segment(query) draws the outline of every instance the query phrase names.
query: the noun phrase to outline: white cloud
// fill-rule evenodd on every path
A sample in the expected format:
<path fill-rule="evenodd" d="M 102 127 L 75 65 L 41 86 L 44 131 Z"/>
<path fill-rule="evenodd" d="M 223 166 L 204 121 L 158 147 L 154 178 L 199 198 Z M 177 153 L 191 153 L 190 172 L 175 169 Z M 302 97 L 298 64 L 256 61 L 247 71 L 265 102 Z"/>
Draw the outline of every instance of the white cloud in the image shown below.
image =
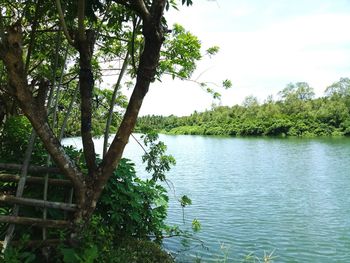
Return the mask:
<path fill-rule="evenodd" d="M 259 97 L 261 102 L 270 94 L 275 94 L 290 82 L 305 81 L 314 87 L 317 95 L 321 95 L 326 87 L 341 77 L 347 77 L 350 71 L 350 34 L 347 33 L 350 22 L 350 14 L 332 13 L 325 13 L 325 5 L 319 6 L 322 12 L 309 14 L 282 16 L 260 25 L 256 10 L 253 5 L 241 5 L 237 8 L 228 11 L 225 5 L 229 2 L 219 1 L 220 9 L 215 6 L 216 3 L 205 1 L 194 9 L 188 9 L 177 14 L 176 20 L 192 30 L 201 39 L 204 46 L 219 45 L 222 49 L 216 57 L 201 62 L 195 75 L 205 72 L 201 77 L 201 81 L 212 81 L 218 83 L 227 78 L 231 79 L 234 85 L 231 90 L 223 92 L 223 103 L 230 105 L 241 102 L 245 96 L 252 95 Z M 155 88 L 151 88 L 151 91 L 146 100 L 142 113 L 175 114 L 181 115 L 189 114 L 195 110 L 202 110 L 210 107 L 211 98 L 195 85 L 178 81 L 164 80 L 162 84 Z M 240 19 L 247 22 L 247 18 L 256 19 L 256 26 L 252 20 L 249 30 L 241 30 L 238 24 L 230 25 L 229 21 L 239 23 Z M 270 7 L 269 11 L 272 15 L 274 9 Z M 212 29 L 218 28 L 217 33 Z M 163 90 L 159 86 L 164 86 Z"/>

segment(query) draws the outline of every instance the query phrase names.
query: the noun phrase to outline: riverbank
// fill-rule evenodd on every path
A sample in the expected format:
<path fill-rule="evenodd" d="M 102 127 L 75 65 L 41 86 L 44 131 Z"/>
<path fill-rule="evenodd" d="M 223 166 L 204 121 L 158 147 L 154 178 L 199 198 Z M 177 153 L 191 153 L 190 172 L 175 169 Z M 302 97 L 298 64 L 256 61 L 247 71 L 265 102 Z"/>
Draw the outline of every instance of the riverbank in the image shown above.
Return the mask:
<path fill-rule="evenodd" d="M 137 131 L 148 130 L 153 130 L 169 134 L 213 135 L 242 136 L 290 136 L 305 137 L 328 136 L 350 136 L 350 93 L 341 93 L 334 91 L 328 90 L 325 97 L 317 98 L 313 99 L 312 96 L 306 96 L 300 86 L 297 88 L 293 86 L 290 90 L 284 90 L 280 93 L 287 92 L 280 100 L 274 101 L 272 97 L 266 99 L 264 103 L 260 104 L 256 98 L 252 96 L 247 97 L 241 105 L 227 106 L 214 106 L 209 110 L 202 112 L 195 112 L 188 116 L 184 116 L 178 117 L 173 115 L 167 116 L 148 115 L 140 117 L 137 124 Z M 350 90 L 348 86 L 346 90 Z"/>
<path fill-rule="evenodd" d="M 230 129 L 230 127 L 217 127 L 195 126 L 181 126 L 168 130 L 158 130 L 157 132 L 162 134 L 173 135 L 211 135 L 218 136 L 241 137 L 301 137 L 305 138 L 322 137 L 344 137 L 350 135 L 338 129 L 334 129 L 326 131 L 321 131 L 319 130 L 314 132 L 308 131 L 302 131 L 296 132 L 295 129 L 290 130 L 276 134 L 271 134 L 263 132 L 264 129 L 260 128 L 261 132 L 256 131 L 252 133 L 246 130 L 238 129 Z"/>

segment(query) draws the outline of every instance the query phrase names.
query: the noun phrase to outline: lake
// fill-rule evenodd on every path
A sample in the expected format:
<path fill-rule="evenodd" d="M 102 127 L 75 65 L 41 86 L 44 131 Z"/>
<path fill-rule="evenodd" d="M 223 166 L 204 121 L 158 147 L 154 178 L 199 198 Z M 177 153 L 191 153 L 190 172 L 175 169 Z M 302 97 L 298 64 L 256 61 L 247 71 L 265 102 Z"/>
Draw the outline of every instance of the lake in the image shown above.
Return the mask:
<path fill-rule="evenodd" d="M 204 262 L 215 262 L 226 259 L 241 263 L 243 258 L 251 253 L 259 257 L 271 253 L 278 258 L 274 262 L 350 262 L 350 138 L 299 139 L 295 138 L 237 138 L 194 136 L 179 136 L 161 135 L 160 139 L 167 144 L 169 153 L 176 158 L 177 164 L 168 174 L 168 178 L 175 186 L 175 193 L 169 189 L 171 200 L 169 210 L 168 223 L 180 225 L 185 228 L 190 226 L 192 219 L 196 218 L 200 220 L 202 229 L 195 237 L 203 241 L 203 246 L 196 240 L 185 241 L 180 238 L 165 239 L 164 247 L 177 254 L 177 262 L 194 262 L 197 257 Z M 141 160 L 142 150 L 131 137 L 124 156 L 130 158 L 136 163 L 137 170 L 141 177 L 149 176 L 144 171 Z M 177 199 L 185 193 L 192 199 L 192 205 L 185 208 L 185 225 L 183 225 L 182 211 Z M 70 139 L 64 142 L 81 147 L 81 141 Z M 101 150 L 102 140 L 96 140 L 97 151 Z"/>

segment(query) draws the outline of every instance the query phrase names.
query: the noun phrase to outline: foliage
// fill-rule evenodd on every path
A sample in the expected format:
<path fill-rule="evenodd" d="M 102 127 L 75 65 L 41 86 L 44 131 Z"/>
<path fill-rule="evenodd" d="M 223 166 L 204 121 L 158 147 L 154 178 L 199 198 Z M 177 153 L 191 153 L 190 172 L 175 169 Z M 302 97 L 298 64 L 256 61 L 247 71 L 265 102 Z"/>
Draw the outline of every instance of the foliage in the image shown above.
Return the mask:
<path fill-rule="evenodd" d="M 162 236 L 162 232 L 165 227 L 164 221 L 167 214 L 167 208 L 168 198 L 166 189 L 162 186 L 156 183 L 156 180 L 143 180 L 137 177 L 135 172 L 134 165 L 129 159 L 122 159 L 117 169 L 109 181 L 104 190 L 96 210 L 96 215 L 100 216 L 104 224 L 111 226 L 114 234 L 114 238 L 126 237 L 130 236 L 146 239 L 150 236 L 154 236 L 159 241 Z M 68 154 L 72 157 L 83 170 L 85 165 L 81 151 L 76 150 L 71 146 L 66 149 Z M 34 198 L 40 198 L 42 191 L 41 187 L 31 186 L 26 188 L 26 196 Z M 59 200 L 66 194 L 58 187 L 50 189 L 50 200 Z M 162 178 L 166 179 L 164 173 L 161 168 L 157 167 L 156 170 L 162 174 Z M 28 216 L 33 216 L 38 212 L 33 212 L 27 211 Z M 51 211 L 57 219 L 62 216 L 58 215 L 56 211 Z M 155 160 L 162 157 L 156 155 L 161 153 L 154 153 Z M 7 209 L 3 209 L 2 214 L 7 213 Z M 2 190 L 7 186 L 2 183 Z M 43 164 L 36 160 L 35 164 Z M 27 134 L 22 138 L 27 138 Z M 14 187 L 16 185 L 10 184 Z M 40 210 L 39 214 L 36 216 L 40 216 Z"/>
<path fill-rule="evenodd" d="M 325 95 L 328 97 L 336 96 L 336 97 L 340 96 L 341 97 L 350 96 L 350 79 L 348 78 L 340 78 L 340 80 L 334 83 L 328 87 L 327 88 L 325 92 Z"/>
<path fill-rule="evenodd" d="M 36 259 L 36 257 L 34 253 L 27 251 L 22 248 L 18 248 L 10 247 L 5 252 L 3 256 L 3 259 L 0 258 L 0 262 L 7 263 L 33 263 L 37 262 Z"/>
<path fill-rule="evenodd" d="M 210 56 L 214 55 L 218 53 L 220 49 L 218 46 L 214 46 L 209 48 L 206 50 L 206 53 Z"/>
<path fill-rule="evenodd" d="M 26 150 L 30 135 L 31 127 L 30 123 L 26 117 L 22 116 L 14 116 L 9 118 L 6 122 L 0 135 L 0 162 L 12 162 L 19 163 L 23 162 L 24 154 Z M 44 161 L 47 155 L 44 151 L 41 143 L 37 143 L 32 155 L 32 160 L 35 162 L 40 162 Z"/>
<path fill-rule="evenodd" d="M 179 199 L 181 205 L 183 208 L 187 206 L 192 204 L 192 202 L 190 198 L 186 195 L 183 195 L 180 199 L 180 201 Z"/>
<path fill-rule="evenodd" d="M 232 83 L 231 80 L 227 79 L 225 79 L 222 84 L 222 86 L 226 88 L 227 89 L 232 87 Z"/>
<path fill-rule="evenodd" d="M 303 101 L 312 99 L 315 95 L 312 88 L 305 82 L 298 82 L 294 84 L 293 83 L 289 83 L 283 90 L 279 92 L 279 94 L 282 98 L 283 99 L 287 101 L 290 100 L 301 100 Z"/>
<path fill-rule="evenodd" d="M 32 129 L 27 120 L 21 117 L 13 121 L 7 120 L 8 116 L 22 114 L 27 117 L 42 143 L 37 143 L 31 164 L 48 165 L 52 160 L 74 187 L 74 201 L 78 208 L 76 212 L 69 214 L 48 210 L 48 219 L 65 219 L 70 221 L 76 231 L 81 221 L 88 224 L 98 203 L 97 214 L 105 224 L 109 224 L 114 235 L 145 238 L 151 235 L 160 238 L 166 212 L 167 198 L 165 189 L 157 184 L 157 180 L 165 180 L 165 174 L 175 162 L 173 158 L 163 154 L 166 148 L 164 144 L 150 142 L 150 152 L 144 160 L 148 162 L 147 169 L 153 172 L 151 180 L 142 180 L 136 177 L 131 164 L 121 159 L 124 148 L 132 131 L 144 97 L 149 89 L 150 83 L 166 74 L 182 79 L 189 79 L 201 57 L 199 40 L 178 24 L 170 32 L 162 9 L 177 8 L 177 0 L 115 1 L 88 0 L 78 1 L 56 1 L 54 6 L 48 1 L 22 1 L 16 0 L 2 2 L 0 17 L 0 102 L 5 101 L 5 93 L 11 97 L 13 112 L 7 106 L 0 109 L 0 123 L 7 119 L 2 135 L 2 161 L 22 162 L 27 143 L 28 133 Z M 127 103 L 126 97 L 118 92 L 116 100 L 101 81 L 112 70 L 120 76 L 124 76 L 121 71 L 125 71 L 134 84 L 133 94 Z M 92 138 L 104 131 L 104 120 L 112 115 L 115 138 L 103 160 L 98 160 Z M 96 257 L 96 247 L 92 245 L 78 252 L 62 248 L 63 261 L 92 262 Z M 61 146 L 60 140 L 64 125 L 68 126 L 65 135 L 78 135 L 80 129 L 83 143 L 82 153 Z M 49 190 L 49 200 L 62 202 L 68 199 L 68 191 L 58 188 Z M 43 195 L 41 191 L 26 185 L 25 197 L 37 198 Z M 39 237 L 40 230 L 29 228 L 17 228 L 17 236 L 28 230 L 33 237 Z M 22 214 L 41 214 L 42 210 L 30 211 L 21 208 Z M 118 79 L 116 90 L 128 81 Z M 59 235 L 58 231 L 49 231 L 48 238 Z M 182 0 L 181 5 L 192 5 L 192 0 Z M 218 51 L 216 47 L 207 52 L 212 55 Z M 20 140 L 11 145 L 13 137 Z M 125 62 L 126 70 L 118 67 Z M 43 145 L 50 154 L 45 153 Z M 119 170 L 114 171 L 119 164 Z"/>
<path fill-rule="evenodd" d="M 50 257 L 49 262 L 56 263 L 91 263 L 95 262 L 108 263 L 122 263 L 126 262 L 145 263 L 156 263 L 161 262 L 170 263 L 174 262 L 170 255 L 161 249 L 159 245 L 150 241 L 127 237 L 115 239 L 115 234 L 112 227 L 105 223 L 101 217 L 97 216 L 93 216 L 91 221 L 87 228 L 85 228 L 80 238 L 79 243 L 73 246 L 62 241 L 57 250 Z M 40 256 L 36 255 L 35 251 L 28 252 L 25 248 L 25 240 L 23 240 L 23 244 L 16 247 L 9 247 L 6 251 L 2 258 L 0 258 L 0 262 L 5 263 L 27 263 L 42 262 Z"/>
<path fill-rule="evenodd" d="M 158 134 L 153 132 L 151 132 L 142 136 L 145 145 L 148 149 L 147 153 L 142 156 L 142 160 L 146 163 L 146 168 L 145 168 L 147 172 L 151 173 L 153 182 L 158 180 L 163 181 L 165 180 L 165 173 L 170 170 L 171 166 L 176 164 L 174 157 L 170 155 L 164 155 L 167 148 L 165 144 L 161 141 L 157 142 Z"/>
<path fill-rule="evenodd" d="M 167 214 L 168 198 L 166 189 L 157 183 L 158 179 L 165 180 L 165 173 L 175 161 L 173 157 L 165 155 L 166 146 L 161 142 L 156 141 L 158 137 L 156 134 L 145 135 L 145 140 L 150 148 L 148 169 L 154 171 L 152 180 L 143 180 L 137 177 L 133 163 L 127 159 L 122 159 L 119 165 L 103 191 L 89 229 L 90 234 L 83 237 L 84 243 L 91 239 L 90 246 L 78 250 L 68 247 L 61 249 L 60 253 L 64 255 L 63 262 L 92 262 L 96 255 L 95 243 L 108 242 L 103 245 L 107 247 L 119 240 L 131 237 L 146 240 L 152 238 L 160 242 L 167 227 L 164 222 Z M 1 154 L 2 160 L 14 162 L 16 158 L 22 158 L 23 152 L 27 146 L 30 129 L 28 129 L 28 122 L 25 117 L 12 117 L 7 123 L 2 135 Z M 82 171 L 86 170 L 83 153 L 70 146 L 64 149 Z M 49 191 L 51 200 L 61 201 L 68 192 L 60 187 L 51 187 Z M 27 185 L 25 191 L 25 196 L 33 198 L 42 198 L 42 186 L 31 186 Z M 31 228 L 17 228 L 22 235 L 27 234 L 34 238 L 40 238 L 40 232 L 35 231 Z M 22 250 L 10 249 L 5 256 L 9 259 L 20 256 L 24 258 L 26 254 Z M 30 217 L 40 217 L 41 211 L 30 210 L 23 207 L 20 212 Z M 50 209 L 48 216 L 56 219 L 63 218 L 63 213 Z M 0 183 L 3 191 L 15 191 L 15 184 Z M 34 158 L 31 163 L 41 165 L 46 163 L 46 158 Z M 36 147 L 35 156 L 46 156 L 45 151 L 42 147 Z M 10 213 L 6 207 L 2 207 L 0 213 L 5 214 Z M 1 225 L 0 233 L 5 233 L 6 225 Z M 49 235 L 54 238 L 59 233 L 53 232 Z M 9 136 L 14 143 L 8 143 Z M 109 226 L 106 229 L 100 226 Z"/>
<path fill-rule="evenodd" d="M 148 241 L 131 239 L 126 239 L 128 240 L 123 240 L 116 250 L 112 252 L 112 256 L 110 261 L 107 263 L 122 263 L 126 262 L 145 263 L 156 263 L 160 262 L 169 263 L 173 263 L 174 261 L 169 255 L 156 244 Z"/>
<path fill-rule="evenodd" d="M 26 250 L 24 246 L 29 239 L 29 235 L 23 235 L 21 238 L 20 243 L 18 246 L 14 247 L 10 247 L 6 250 L 5 251 L 3 255 L 0 255 L 0 262 L 5 263 L 33 263 L 37 262 L 36 256 L 33 252 Z"/>
<path fill-rule="evenodd" d="M 172 78 L 178 77 L 181 79 L 186 79 L 190 78 L 192 74 L 196 67 L 196 61 L 200 60 L 201 58 L 200 48 L 201 46 L 200 42 L 197 37 L 193 35 L 189 32 L 184 29 L 181 25 L 175 24 L 172 30 L 171 35 L 164 43 L 164 51 L 161 52 L 162 57 L 160 62 L 159 69 L 159 74 L 166 72 L 172 76 Z"/>
<path fill-rule="evenodd" d="M 263 256 L 257 256 L 256 253 L 252 252 L 246 255 L 239 261 L 230 260 L 228 255 L 229 251 L 229 249 L 225 244 L 221 244 L 221 248 L 222 256 L 215 262 L 220 263 L 229 263 L 233 262 L 250 263 L 273 263 L 278 257 L 274 255 L 274 251 L 273 250 L 270 254 L 265 251 Z M 201 260 L 197 261 L 201 263 Z"/>
<path fill-rule="evenodd" d="M 138 128 L 142 129 L 146 127 L 162 132 L 174 134 L 205 135 L 253 136 L 332 136 L 349 135 L 350 113 L 350 96 L 347 91 L 350 90 L 350 79 L 342 78 L 336 83 L 327 88 L 325 97 L 313 99 L 314 93 L 311 87 L 306 82 L 301 82 L 294 84 L 288 84 L 287 87 L 280 92 L 281 100 L 274 101 L 271 96 L 261 105 L 255 96 L 247 96 L 241 105 L 236 105 L 232 107 L 222 106 L 218 106 L 201 113 L 195 112 L 189 116 L 177 117 L 172 115 L 167 117 L 159 116 L 143 116 L 138 119 Z"/>
<path fill-rule="evenodd" d="M 61 248 L 60 252 L 62 253 L 63 257 L 63 263 L 94 263 L 98 256 L 97 246 L 92 246 L 88 248 L 83 249 L 81 253 L 77 253 L 74 248 Z"/>
<path fill-rule="evenodd" d="M 199 220 L 198 219 L 194 219 L 192 222 L 192 228 L 194 232 L 199 232 L 201 228 L 201 224 Z"/>
<path fill-rule="evenodd" d="M 158 184 L 153 180 L 142 180 L 136 177 L 133 163 L 126 159 L 122 159 L 115 174 L 111 178 L 105 189 L 97 206 L 96 212 L 103 220 L 103 224 L 107 224 L 113 228 L 113 232 L 116 238 L 132 236 L 133 237 L 146 239 L 150 236 L 154 236 L 159 241 L 162 236 L 162 231 L 165 227 L 164 221 L 167 214 L 167 210 L 168 196 L 165 188 Z"/>

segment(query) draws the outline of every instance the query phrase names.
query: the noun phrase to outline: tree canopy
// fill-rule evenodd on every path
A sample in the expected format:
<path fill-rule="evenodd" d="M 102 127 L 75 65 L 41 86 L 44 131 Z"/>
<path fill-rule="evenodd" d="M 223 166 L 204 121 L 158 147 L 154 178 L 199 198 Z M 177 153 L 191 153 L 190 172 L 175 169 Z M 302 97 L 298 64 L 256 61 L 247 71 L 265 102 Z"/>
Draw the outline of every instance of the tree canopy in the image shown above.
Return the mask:
<path fill-rule="evenodd" d="M 175 1 L 170 0 L 55 0 L 55 2 L 39 0 L 25 1 L 14 1 L 0 0 L 0 124 L 12 115 L 22 114 L 26 116 L 42 144 L 62 174 L 71 181 L 74 189 L 75 202 L 78 208 L 73 220 L 76 226 L 89 221 L 104 188 L 120 162 L 126 144 L 134 128 L 141 105 L 151 83 L 165 74 L 169 74 L 174 78 L 186 79 L 190 77 L 196 67 L 196 62 L 202 58 L 200 41 L 180 25 L 169 26 L 163 12 L 181 5 L 192 5 L 192 0 Z M 67 154 L 60 141 L 68 125 L 68 130 L 76 132 L 79 127 L 82 138 L 84 166 Z M 105 149 L 101 160 L 97 156 L 92 136 L 105 133 Z M 102 78 L 115 75 L 113 90 L 107 90 Z M 122 84 L 133 88 L 131 96 L 128 100 L 120 91 Z M 107 141 L 110 130 L 115 132 L 114 139 L 108 148 Z M 207 51 L 211 54 L 218 52 L 217 48 Z M 107 128 L 101 128 L 104 122 Z M 120 110 L 115 114 L 116 109 Z"/>
<path fill-rule="evenodd" d="M 312 88 L 306 82 L 292 83 L 288 84 L 283 90 L 279 92 L 280 99 L 275 101 L 271 95 L 263 103 L 259 104 L 257 98 L 253 96 L 246 97 L 241 105 L 236 105 L 231 107 L 225 106 L 216 106 L 211 109 L 201 113 L 195 112 L 189 116 L 180 117 L 172 116 L 144 116 L 139 118 L 138 125 L 138 129 L 141 130 L 147 127 L 163 132 L 174 134 L 222 135 L 239 136 L 339 136 L 350 134 L 350 98 L 349 93 L 350 83 L 348 78 L 341 78 L 339 81 L 334 83 L 327 88 L 325 92 L 325 96 L 320 98 L 314 98 L 314 93 Z"/>

